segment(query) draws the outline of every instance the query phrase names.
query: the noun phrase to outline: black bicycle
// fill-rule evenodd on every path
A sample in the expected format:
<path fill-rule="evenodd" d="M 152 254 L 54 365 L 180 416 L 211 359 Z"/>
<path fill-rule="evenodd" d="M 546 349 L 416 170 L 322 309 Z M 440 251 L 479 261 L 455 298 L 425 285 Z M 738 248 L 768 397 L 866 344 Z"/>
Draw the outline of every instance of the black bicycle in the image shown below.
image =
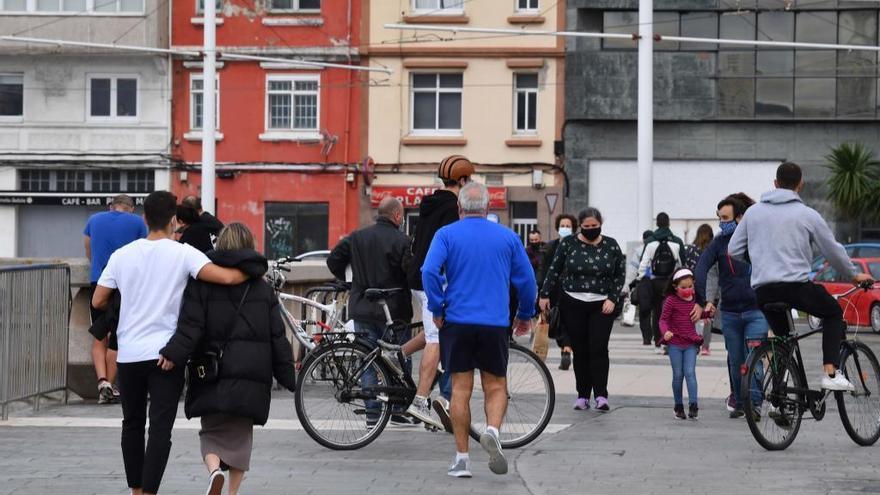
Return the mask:
<path fill-rule="evenodd" d="M 328 333 L 320 334 L 317 346 L 303 362 L 295 395 L 297 415 L 306 433 L 321 445 L 334 450 L 350 450 L 362 448 L 376 439 L 384 429 L 394 411 L 407 409 L 415 396 L 416 386 L 409 374 L 404 372 L 406 359 L 398 346 L 380 339 L 375 345 L 359 333 Z M 541 360 L 528 349 L 514 343 L 510 346 L 508 370 L 508 408 L 500 439 L 503 448 L 515 448 L 528 444 L 539 436 L 549 423 L 555 404 L 555 387 L 549 371 Z M 401 289 L 368 289 L 365 298 L 383 307 L 388 321 L 388 333 L 411 330 L 423 324 L 417 323 L 405 325 L 395 324 L 390 317 L 386 301 Z M 477 378 L 472 402 L 473 414 L 470 435 L 477 440 L 486 425 L 482 412 L 482 389 Z"/>
<path fill-rule="evenodd" d="M 812 330 L 802 335 L 797 335 L 789 304 L 772 303 L 764 306 L 765 310 L 786 312 L 789 317 L 789 335 L 772 337 L 749 342 L 750 356 L 743 372 L 742 390 L 747 421 L 752 434 L 759 444 L 767 450 L 784 450 L 793 442 L 799 431 L 803 415 L 808 411 L 817 422 L 825 417 L 826 403 L 832 392 L 825 390 L 813 390 L 809 388 L 799 345 L 799 341 L 817 333 L 822 329 Z M 875 355 L 866 344 L 849 338 L 841 343 L 841 370 L 855 388 L 849 392 L 833 391 L 844 428 L 853 441 L 862 446 L 872 446 L 880 437 L 880 365 Z M 837 297 L 845 297 L 861 289 L 868 289 L 872 285 L 861 285 Z"/>

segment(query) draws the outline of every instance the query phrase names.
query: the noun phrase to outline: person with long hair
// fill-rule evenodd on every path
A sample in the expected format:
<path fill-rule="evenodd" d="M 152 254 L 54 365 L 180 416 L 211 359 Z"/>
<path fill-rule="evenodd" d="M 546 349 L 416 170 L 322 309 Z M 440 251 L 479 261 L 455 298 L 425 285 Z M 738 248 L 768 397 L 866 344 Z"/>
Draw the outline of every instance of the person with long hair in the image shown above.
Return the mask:
<path fill-rule="evenodd" d="M 176 332 L 160 354 L 180 367 L 191 357 L 213 352 L 219 361 L 217 378 L 206 382 L 190 375 L 185 404 L 186 418 L 201 417 L 201 455 L 209 473 L 208 495 L 219 495 L 226 480 L 225 470 L 229 472 L 229 494 L 236 495 L 250 464 L 254 425 L 264 425 L 268 420 L 273 377 L 288 390 L 294 391 L 296 381 L 292 350 L 286 336 L 277 298 L 273 290 L 263 278 L 257 277 L 232 287 L 191 280 L 186 288 Z M 217 240 L 217 249 L 207 254 L 216 265 L 237 268 L 248 274 L 265 273 L 268 267 L 267 260 L 255 250 L 254 237 L 243 223 L 231 223 L 222 229 Z"/>
<path fill-rule="evenodd" d="M 710 244 L 714 237 L 713 229 L 707 224 L 701 224 L 698 228 L 694 242 L 685 247 L 685 259 L 684 267 L 694 271 L 702 254 Z M 710 355 L 710 346 L 712 334 L 712 324 L 711 320 L 698 322 L 698 331 L 702 327 L 701 331 L 703 338 L 703 343 L 700 350 L 700 354 L 706 356 Z"/>

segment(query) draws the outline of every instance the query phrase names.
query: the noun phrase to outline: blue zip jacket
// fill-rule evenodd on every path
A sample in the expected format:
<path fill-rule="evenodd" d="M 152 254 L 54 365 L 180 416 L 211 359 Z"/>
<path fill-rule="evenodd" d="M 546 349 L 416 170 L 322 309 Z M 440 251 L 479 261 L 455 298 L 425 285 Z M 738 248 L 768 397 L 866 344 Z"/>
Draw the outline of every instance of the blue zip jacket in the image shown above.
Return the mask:
<path fill-rule="evenodd" d="M 427 296 L 429 310 L 435 315 L 444 315 L 445 320 L 451 323 L 504 327 L 509 327 L 510 285 L 516 288 L 518 300 L 517 318 L 528 321 L 535 313 L 537 287 L 534 273 L 520 238 L 508 228 L 479 217 L 467 217 L 438 230 L 431 244 L 422 268 L 422 283 Z"/>
<path fill-rule="evenodd" d="M 700 304 L 705 305 L 707 277 L 709 271 L 717 262 L 719 277 L 719 285 L 721 296 L 721 311 L 736 313 L 742 313 L 759 309 L 756 300 L 755 292 L 751 286 L 751 266 L 732 257 L 728 253 L 728 246 L 732 235 L 724 235 L 718 234 L 700 256 L 695 272 L 695 282 L 697 299 Z"/>

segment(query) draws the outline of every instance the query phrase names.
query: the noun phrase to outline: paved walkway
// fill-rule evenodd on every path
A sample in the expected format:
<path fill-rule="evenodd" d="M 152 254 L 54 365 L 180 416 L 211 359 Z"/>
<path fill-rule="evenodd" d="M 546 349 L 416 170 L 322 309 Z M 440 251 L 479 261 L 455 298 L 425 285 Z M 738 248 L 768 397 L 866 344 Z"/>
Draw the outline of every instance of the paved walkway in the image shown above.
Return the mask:
<path fill-rule="evenodd" d="M 444 473 L 455 447 L 449 434 L 389 428 L 376 442 L 361 451 L 335 452 L 322 448 L 302 432 L 295 419 L 291 395 L 280 392 L 273 403 L 270 425 L 255 432 L 253 466 L 243 487 L 243 494 L 423 493 L 538 494 L 582 493 L 589 494 L 724 494 L 751 491 L 808 494 L 880 493 L 880 472 L 877 465 L 878 448 L 859 448 L 844 434 L 833 403 L 823 423 L 805 420 L 795 444 L 785 452 L 763 451 L 751 437 L 743 420 L 729 420 L 722 404 L 728 386 L 720 338 L 711 357 L 698 361 L 702 411 L 699 422 L 672 420 L 668 360 L 643 347 L 635 329 L 617 329 L 613 335 L 611 385 L 613 411 L 607 414 L 571 411 L 573 384 L 571 373 L 557 371 L 558 353 L 548 360 L 558 387 L 557 408 L 548 432 L 528 447 L 510 452 L 511 474 L 501 477 L 490 474 L 479 446 L 473 443 L 474 480 L 450 480 Z M 120 407 L 77 403 L 64 407 L 47 403 L 39 415 L 20 409 L 9 423 L 0 423 L 0 494 L 127 494 L 119 449 Z M 161 493 L 204 494 L 205 474 L 200 462 L 196 421 L 181 420 L 175 432 L 171 458 Z M 819 337 L 808 340 L 804 358 L 819 371 Z M 880 338 L 869 336 L 864 339 L 880 351 Z"/>

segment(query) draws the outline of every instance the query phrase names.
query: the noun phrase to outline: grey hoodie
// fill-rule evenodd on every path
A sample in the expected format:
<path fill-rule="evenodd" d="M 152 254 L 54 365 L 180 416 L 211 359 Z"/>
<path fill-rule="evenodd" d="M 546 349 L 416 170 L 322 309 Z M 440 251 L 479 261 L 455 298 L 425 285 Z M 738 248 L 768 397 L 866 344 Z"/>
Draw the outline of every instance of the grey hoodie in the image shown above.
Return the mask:
<path fill-rule="evenodd" d="M 818 212 L 806 206 L 796 192 L 785 189 L 776 189 L 763 194 L 760 202 L 747 210 L 731 239 L 728 248 L 729 253 L 733 258 L 744 259 L 747 253 L 752 265 L 751 285 L 754 289 L 770 283 L 787 282 L 808 282 L 813 254 L 811 245 L 816 245 L 832 266 L 845 279 L 852 279 L 855 275 L 851 262 L 843 246 L 836 242 L 830 228 Z"/>

